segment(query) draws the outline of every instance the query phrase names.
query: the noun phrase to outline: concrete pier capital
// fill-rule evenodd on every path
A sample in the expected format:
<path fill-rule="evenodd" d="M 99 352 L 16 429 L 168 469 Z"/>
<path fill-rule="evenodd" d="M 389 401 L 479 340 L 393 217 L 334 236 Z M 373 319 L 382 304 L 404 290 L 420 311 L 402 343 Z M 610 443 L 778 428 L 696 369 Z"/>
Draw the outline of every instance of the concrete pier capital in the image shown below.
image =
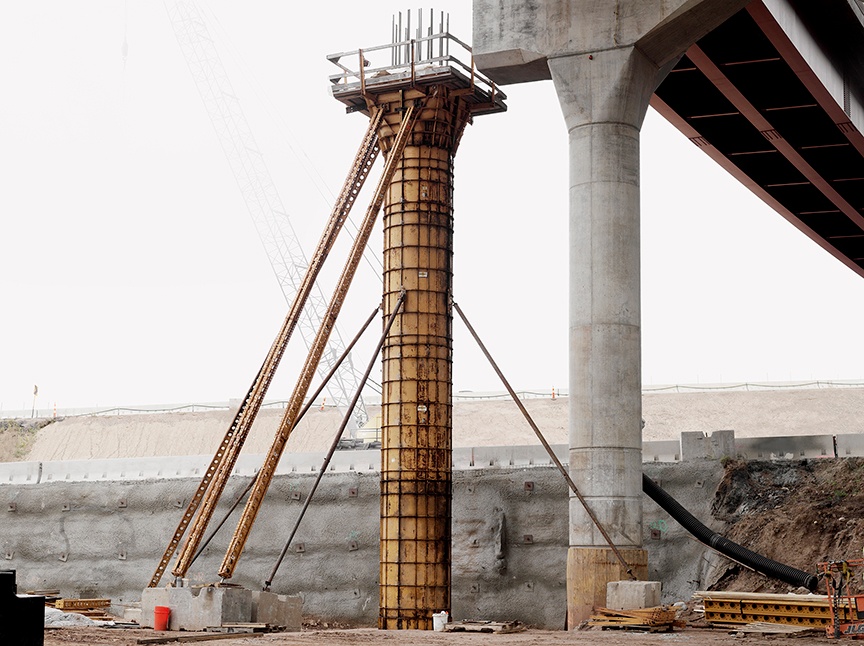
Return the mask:
<path fill-rule="evenodd" d="M 612 3 L 600 0 L 474 0 L 474 58 L 478 68 L 499 84 L 527 82 L 551 78 L 545 60 L 562 56 L 595 54 L 609 49 L 635 47 L 657 67 L 662 67 L 681 55 L 689 46 L 747 4 L 749 0 L 649 0 Z"/>
<path fill-rule="evenodd" d="M 591 55 L 582 54 L 557 56 L 549 59 L 548 64 L 568 131 L 589 124 L 617 124 L 634 128 L 638 136 L 650 99 L 658 82 L 661 71 L 657 66 L 633 46 L 605 50 Z"/>

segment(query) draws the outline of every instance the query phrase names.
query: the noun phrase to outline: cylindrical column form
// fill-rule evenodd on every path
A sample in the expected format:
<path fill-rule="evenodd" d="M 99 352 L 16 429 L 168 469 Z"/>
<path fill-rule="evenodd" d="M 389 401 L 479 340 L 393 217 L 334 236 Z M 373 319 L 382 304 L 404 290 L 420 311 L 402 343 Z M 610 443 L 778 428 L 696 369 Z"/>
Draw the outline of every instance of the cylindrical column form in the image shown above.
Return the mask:
<path fill-rule="evenodd" d="M 445 88 L 429 88 L 427 95 L 418 99 L 422 111 L 391 183 L 384 206 L 384 311 L 391 310 L 403 288 L 407 298 L 383 349 L 380 612 L 379 629 L 432 629 L 432 613 L 450 609 L 452 423 L 451 341 L 452 239 L 452 157 L 469 114 L 460 99 L 448 96 Z M 379 133 L 382 150 L 387 154 L 404 112 L 394 102 Z"/>
<path fill-rule="evenodd" d="M 639 132 L 658 71 L 634 48 L 625 48 L 550 60 L 550 68 L 568 128 L 570 144 L 570 474 L 613 542 L 627 557 L 635 574 L 646 576 L 642 552 L 640 292 Z M 570 496 L 570 555 L 568 559 L 568 620 L 571 627 L 588 617 L 592 606 L 605 604 L 605 582 L 625 575 L 605 541 L 576 497 Z"/>

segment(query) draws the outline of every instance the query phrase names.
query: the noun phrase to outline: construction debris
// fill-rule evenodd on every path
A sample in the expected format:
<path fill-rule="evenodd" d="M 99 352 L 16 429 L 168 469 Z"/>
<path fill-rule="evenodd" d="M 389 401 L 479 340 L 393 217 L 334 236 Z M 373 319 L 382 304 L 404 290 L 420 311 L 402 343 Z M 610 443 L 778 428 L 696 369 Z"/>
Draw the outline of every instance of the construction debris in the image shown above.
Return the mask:
<path fill-rule="evenodd" d="M 586 625 L 591 626 L 598 626 L 604 629 L 622 629 L 641 630 L 651 632 L 671 632 L 674 627 L 684 628 L 685 623 L 676 621 L 677 610 L 666 606 L 660 606 L 651 608 L 639 609 L 616 610 L 605 608 L 595 608 L 595 614 L 591 616 Z"/>
<path fill-rule="evenodd" d="M 759 622 L 755 622 L 744 625 L 729 625 L 731 633 L 759 634 L 768 635 L 816 636 L 824 635 L 824 631 L 818 628 L 806 627 L 800 627 L 782 624 Z"/>
<path fill-rule="evenodd" d="M 214 626 L 206 628 L 207 632 L 215 633 L 234 634 L 266 633 L 285 632 L 287 627 L 278 625 L 266 623 L 225 623 L 220 626 Z"/>
<path fill-rule="evenodd" d="M 112 601 L 106 598 L 88 599 L 59 598 L 52 602 L 46 601 L 46 606 L 55 608 L 66 613 L 80 614 L 96 621 L 111 621 L 115 618 L 108 614 L 104 609 L 110 607 Z"/>
<path fill-rule="evenodd" d="M 518 621 L 499 622 L 489 621 L 472 621 L 467 620 L 456 622 L 449 622 L 444 624 L 444 632 L 476 632 L 502 634 L 518 632 L 525 630 L 525 625 Z"/>
<path fill-rule="evenodd" d="M 180 643 L 201 642 L 220 640 L 243 639 L 250 639 L 264 636 L 264 633 L 251 633 L 247 634 L 220 634 L 198 635 L 183 635 L 167 636 L 151 638 L 139 638 L 136 643 L 139 644 L 166 644 L 176 642 Z"/>

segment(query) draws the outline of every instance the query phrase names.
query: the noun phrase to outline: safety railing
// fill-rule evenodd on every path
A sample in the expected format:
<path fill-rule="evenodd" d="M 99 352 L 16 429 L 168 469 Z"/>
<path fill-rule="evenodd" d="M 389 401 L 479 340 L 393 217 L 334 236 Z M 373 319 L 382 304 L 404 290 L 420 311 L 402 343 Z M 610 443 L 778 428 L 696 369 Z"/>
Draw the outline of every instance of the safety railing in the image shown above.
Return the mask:
<path fill-rule="evenodd" d="M 425 36 L 396 41 L 389 44 L 328 55 L 327 59 L 340 68 L 341 72 L 330 76 L 330 81 L 336 86 L 359 85 L 362 93 L 376 84 L 387 83 L 403 79 L 410 79 L 412 84 L 429 76 L 455 72 L 470 82 L 470 86 L 493 96 L 499 92 L 493 82 L 476 70 L 471 47 L 446 31 Z"/>

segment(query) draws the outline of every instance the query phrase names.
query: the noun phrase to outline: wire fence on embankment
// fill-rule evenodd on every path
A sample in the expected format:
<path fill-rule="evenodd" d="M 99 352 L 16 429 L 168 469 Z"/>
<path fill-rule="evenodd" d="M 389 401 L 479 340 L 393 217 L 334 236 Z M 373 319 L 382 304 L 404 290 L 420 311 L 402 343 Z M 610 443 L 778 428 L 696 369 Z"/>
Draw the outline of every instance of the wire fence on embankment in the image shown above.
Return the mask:
<path fill-rule="evenodd" d="M 239 399 L 226 402 L 167 404 L 100 407 L 40 408 L 21 410 L 0 410 L 0 419 L 44 419 L 95 416 L 131 415 L 219 411 L 227 411 L 239 406 Z M 742 382 L 723 384 L 680 384 L 643 386 L 642 394 L 687 393 L 733 391 L 752 391 L 863 388 L 864 380 L 814 380 L 810 381 L 768 382 Z M 506 400 L 511 396 L 505 391 L 472 391 L 462 390 L 453 394 L 453 401 L 458 402 Z M 565 398 L 569 395 L 566 389 L 551 388 L 516 391 L 521 399 L 550 399 Z M 289 400 L 270 400 L 261 405 L 263 409 L 285 409 Z M 369 405 L 374 406 L 380 405 L 380 397 L 364 397 Z M 318 405 L 323 410 L 337 408 L 325 400 Z"/>

